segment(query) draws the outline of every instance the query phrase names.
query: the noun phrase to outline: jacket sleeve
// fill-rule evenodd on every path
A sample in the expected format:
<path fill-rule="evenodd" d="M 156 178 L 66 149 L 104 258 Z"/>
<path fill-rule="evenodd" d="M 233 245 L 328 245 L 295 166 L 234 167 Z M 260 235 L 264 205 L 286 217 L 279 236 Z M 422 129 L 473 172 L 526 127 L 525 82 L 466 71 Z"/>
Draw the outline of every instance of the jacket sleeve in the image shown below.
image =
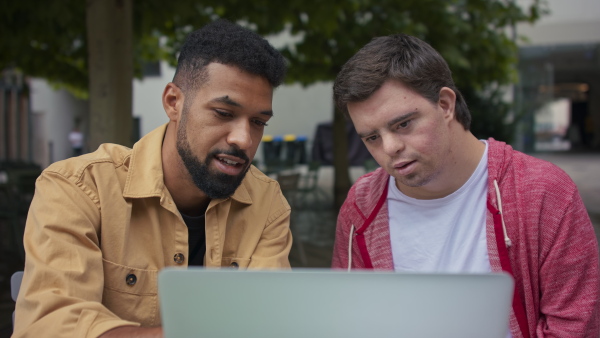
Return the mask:
<path fill-rule="evenodd" d="M 564 201 L 565 205 L 556 207 L 554 211 L 548 211 L 546 215 L 542 215 L 541 226 L 554 222 L 553 216 L 559 220 L 558 226 L 553 228 L 543 236 L 540 257 L 540 309 L 541 315 L 536 326 L 537 336 L 544 337 L 600 337 L 600 298 L 598 243 L 592 225 L 584 205 L 576 189 L 574 193 Z M 560 216 L 556 210 L 560 210 Z"/>
<path fill-rule="evenodd" d="M 292 235 L 290 229 L 290 220 L 291 210 L 280 191 L 278 191 L 273 198 L 278 200 L 273 203 L 279 207 L 275 208 L 276 211 L 268 217 L 267 222 L 260 239 L 252 255 L 248 268 L 260 269 L 263 268 L 290 268 L 290 264 L 288 258 L 292 243 Z"/>
<path fill-rule="evenodd" d="M 140 324 L 122 320 L 102 305 L 104 282 L 102 255 L 99 245 L 98 233 L 100 229 L 100 210 L 90 197 L 91 189 L 84 189 L 68 179 L 56 173 L 45 171 L 36 181 L 36 192 L 30 207 L 24 235 L 24 245 L 26 252 L 25 272 L 16 306 L 15 328 L 13 337 L 95 337 L 115 327 L 129 325 L 137 326 Z"/>

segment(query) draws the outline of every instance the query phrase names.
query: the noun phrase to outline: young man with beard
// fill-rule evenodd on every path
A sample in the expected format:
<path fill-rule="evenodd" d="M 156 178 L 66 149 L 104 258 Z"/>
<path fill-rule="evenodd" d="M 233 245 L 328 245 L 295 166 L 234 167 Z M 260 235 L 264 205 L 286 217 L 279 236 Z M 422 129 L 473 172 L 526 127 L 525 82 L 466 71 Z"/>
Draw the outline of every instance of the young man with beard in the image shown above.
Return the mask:
<path fill-rule="evenodd" d="M 515 278 L 515 291 L 509 325 L 511 337 L 598 337 L 600 320 L 598 246 L 592 225 L 576 187 L 570 178 L 556 166 L 516 151 L 506 144 L 493 139 L 479 140 L 469 130 L 471 118 L 467 105 L 454 83 L 447 63 L 432 47 L 415 37 L 401 34 L 376 38 L 364 47 L 345 64 L 334 83 L 334 95 L 338 107 L 347 112 L 361 138 L 381 168 L 360 178 L 353 186 L 339 214 L 333 260 L 333 268 L 390 270 L 412 272 L 482 273 L 506 271 Z"/>
<path fill-rule="evenodd" d="M 285 71 L 285 60 L 267 41 L 251 31 L 220 19 L 189 35 L 182 49 L 175 77 L 165 88 L 162 100 L 169 122 L 146 135 L 130 149 L 114 144 L 104 144 L 93 153 L 59 162 L 48 167 L 38 179 L 26 226 L 24 242 L 27 254 L 25 272 L 16 308 L 15 337 L 100 337 L 162 336 L 157 295 L 157 272 L 165 267 L 199 265 L 211 267 L 258 268 L 289 268 L 288 255 L 292 241 L 289 226 L 290 207 L 284 198 L 277 183 L 251 165 L 265 127 L 272 116 L 272 91 L 282 82 Z"/>

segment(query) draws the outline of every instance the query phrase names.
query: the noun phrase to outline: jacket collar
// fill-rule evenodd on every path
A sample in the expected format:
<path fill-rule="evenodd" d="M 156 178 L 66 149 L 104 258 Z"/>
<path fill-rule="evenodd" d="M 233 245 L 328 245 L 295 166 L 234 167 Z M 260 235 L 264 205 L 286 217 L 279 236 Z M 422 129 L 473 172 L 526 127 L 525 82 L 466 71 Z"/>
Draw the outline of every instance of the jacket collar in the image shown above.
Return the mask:
<path fill-rule="evenodd" d="M 147 134 L 134 144 L 129 163 L 128 171 L 123 196 L 129 198 L 160 197 L 165 188 L 163 176 L 161 151 L 163 138 L 166 131 L 166 124 Z"/>
<path fill-rule="evenodd" d="M 166 189 L 164 182 L 164 178 L 162 166 L 162 149 L 163 139 L 166 132 L 167 124 L 163 124 L 143 137 L 134 145 L 130 160 L 123 196 L 127 198 L 161 197 Z M 248 177 L 252 175 L 252 167 L 248 172 L 242 183 L 231 197 L 211 201 L 211 205 L 217 204 L 230 198 L 245 204 L 252 204 L 252 200 L 247 189 Z"/>
<path fill-rule="evenodd" d="M 356 205 L 363 215 L 369 215 L 375 207 L 389 180 L 389 175 L 383 168 L 379 168 L 373 172 L 366 174 L 357 181 L 355 189 L 356 189 Z M 371 179 L 362 179 L 364 178 L 368 178 L 370 175 Z"/>
<path fill-rule="evenodd" d="M 492 182 L 496 179 L 499 183 L 504 176 L 512 160 L 512 154 L 513 150 L 511 146 L 503 142 L 496 140 L 492 138 L 487 139 L 488 145 L 488 181 Z"/>

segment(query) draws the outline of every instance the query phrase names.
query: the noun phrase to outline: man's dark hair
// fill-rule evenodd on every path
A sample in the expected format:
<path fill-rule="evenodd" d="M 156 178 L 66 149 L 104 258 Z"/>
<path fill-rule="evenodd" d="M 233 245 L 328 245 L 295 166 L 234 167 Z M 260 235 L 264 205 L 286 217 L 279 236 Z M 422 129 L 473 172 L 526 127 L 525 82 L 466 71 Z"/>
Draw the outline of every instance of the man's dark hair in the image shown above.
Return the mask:
<path fill-rule="evenodd" d="M 285 60 L 281 54 L 268 43 L 268 41 L 249 29 L 240 26 L 223 19 L 218 19 L 191 33 L 187 37 L 181 49 L 173 82 L 185 92 L 194 91 L 200 88 L 207 79 L 208 75 L 206 66 L 214 62 L 237 67 L 251 74 L 262 76 L 274 87 L 280 86 L 284 78 L 286 69 Z"/>
<path fill-rule="evenodd" d="M 451 72 L 448 65 L 441 55 L 427 43 L 415 37 L 403 34 L 398 34 L 375 38 L 361 49 L 343 66 L 334 83 L 334 99 L 339 109 L 347 113 L 347 104 L 353 102 L 360 102 L 366 100 L 388 80 L 392 79 L 399 81 L 424 97 L 432 103 L 437 103 L 439 99 L 439 94 L 442 87 L 447 87 L 453 90 L 456 94 L 455 115 L 458 122 L 462 124 L 465 130 L 469 130 L 471 122 L 471 115 L 464 99 L 454 83 Z"/>

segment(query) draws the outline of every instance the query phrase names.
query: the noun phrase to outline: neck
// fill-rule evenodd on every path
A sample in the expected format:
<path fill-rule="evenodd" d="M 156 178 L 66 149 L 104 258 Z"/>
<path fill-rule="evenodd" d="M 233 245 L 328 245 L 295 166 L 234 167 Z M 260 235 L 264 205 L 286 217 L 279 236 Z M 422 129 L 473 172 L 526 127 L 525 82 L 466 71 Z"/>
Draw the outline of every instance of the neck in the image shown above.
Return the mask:
<path fill-rule="evenodd" d="M 177 125 L 170 121 L 163 141 L 162 150 L 162 163 L 165 186 L 171 195 L 175 204 L 180 212 L 190 216 L 198 216 L 204 214 L 210 202 L 210 198 L 197 188 L 179 155 L 176 147 L 177 133 Z"/>
<path fill-rule="evenodd" d="M 485 150 L 485 144 L 477 139 L 471 132 L 466 130 L 461 125 L 455 124 L 450 142 L 449 153 L 444 162 L 440 164 L 442 169 L 438 176 L 432 181 L 421 187 L 407 187 L 396 182 L 396 186 L 406 195 L 418 199 L 435 199 L 442 198 L 451 194 L 456 191 L 466 183 L 476 169 L 482 157 Z"/>

